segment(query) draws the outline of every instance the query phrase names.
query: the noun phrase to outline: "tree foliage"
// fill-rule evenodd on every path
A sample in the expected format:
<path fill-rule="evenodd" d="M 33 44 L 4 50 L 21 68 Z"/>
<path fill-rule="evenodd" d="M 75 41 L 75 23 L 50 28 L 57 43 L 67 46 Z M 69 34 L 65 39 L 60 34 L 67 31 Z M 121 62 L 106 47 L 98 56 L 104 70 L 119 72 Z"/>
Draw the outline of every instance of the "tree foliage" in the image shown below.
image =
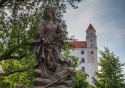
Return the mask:
<path fill-rule="evenodd" d="M 63 51 L 70 49 L 71 45 L 67 41 L 74 40 L 72 37 L 68 37 L 67 26 L 64 20 L 62 20 L 63 18 L 63 13 L 66 12 L 67 6 L 67 4 L 69 4 L 74 8 L 76 8 L 75 4 L 74 6 L 75 1 L 69 0 L 65 1 L 57 0 L 0 0 L 0 48 L 1 46 L 0 53 L 0 65 L 2 69 L 2 72 L 0 72 L 0 79 L 3 81 L 0 81 L 0 86 L 4 88 L 15 88 L 13 87 L 17 84 L 23 84 L 27 86 L 31 86 L 32 85 L 33 75 L 32 73 L 34 61 L 34 57 L 30 50 L 30 46 L 29 48 L 30 43 L 32 40 L 34 35 L 42 20 L 43 12 L 45 7 L 49 5 L 50 6 L 54 7 L 56 11 L 56 18 L 60 19 L 61 21 L 61 26 L 63 30 L 65 33 L 65 46 L 63 47 Z M 75 68 L 77 65 L 77 58 L 70 55 L 69 56 L 74 59 L 73 65 Z M 67 55 L 63 55 L 64 58 Z"/>
<path fill-rule="evenodd" d="M 72 38 L 67 37 L 68 33 L 66 29 L 67 27 L 64 20 L 62 20 L 63 14 L 66 10 L 67 6 L 66 2 L 62 1 L 51 0 L 47 0 L 43 2 L 40 0 L 22 0 L 25 2 L 21 2 L 21 0 L 12 0 L 10 1 L 6 1 L 9 3 L 6 3 L 4 7 L 0 9 L 1 10 L 0 15 L 0 30 L 0 45 L 2 48 L 0 52 L 0 61 L 10 59 L 20 59 L 24 57 L 28 54 L 29 54 L 29 47 L 26 46 L 29 45 L 33 37 L 35 32 L 42 20 L 43 12 L 45 7 L 49 5 L 50 6 L 54 7 L 56 11 L 56 17 L 61 20 L 61 26 L 63 30 L 64 31 L 66 36 L 65 38 L 65 42 L 68 40 L 72 40 Z M 74 1 L 67 0 L 67 1 L 69 4 L 73 5 Z"/>
<path fill-rule="evenodd" d="M 76 72 L 76 76 L 75 81 L 74 88 L 92 88 L 88 81 L 87 82 L 87 78 L 89 75 L 81 70 L 77 70 Z"/>
<path fill-rule="evenodd" d="M 74 5 L 74 2 L 80 2 L 81 0 L 0 0 L 0 8 L 4 7 L 4 6 L 13 6 L 13 2 L 15 2 L 16 1 L 16 3 L 18 3 L 18 4 L 23 6 L 25 5 L 25 6 L 29 4 L 32 5 L 32 2 L 36 3 L 35 2 L 41 3 L 40 2 L 48 2 L 51 3 L 51 2 L 57 2 L 57 3 L 65 3 L 65 2 L 68 2 L 71 6 L 75 8 L 79 8 Z M 31 1 L 33 1 L 31 2 Z"/>
<path fill-rule="evenodd" d="M 96 75 L 97 79 L 95 78 L 93 78 L 93 82 L 96 87 L 99 88 L 125 88 L 124 84 L 125 86 L 124 74 L 122 74 L 123 68 L 122 68 L 125 64 L 123 64 L 119 61 L 119 57 L 116 57 L 114 53 L 113 52 L 109 52 L 111 51 L 106 47 L 104 47 L 104 51 L 102 51 L 100 50 L 99 52 L 101 56 L 98 64 L 101 68 L 98 72 L 95 72 L 95 77 Z"/>

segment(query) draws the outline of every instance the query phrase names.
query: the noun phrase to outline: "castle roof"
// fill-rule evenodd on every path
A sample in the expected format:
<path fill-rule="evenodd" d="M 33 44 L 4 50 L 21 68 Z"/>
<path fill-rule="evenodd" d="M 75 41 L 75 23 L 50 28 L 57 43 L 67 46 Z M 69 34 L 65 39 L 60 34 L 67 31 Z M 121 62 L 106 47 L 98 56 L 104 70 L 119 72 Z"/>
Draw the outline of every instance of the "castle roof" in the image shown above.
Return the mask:
<path fill-rule="evenodd" d="M 93 24 L 89 24 L 88 28 L 86 29 L 88 30 L 93 29 L 95 28 L 91 25 Z"/>
<path fill-rule="evenodd" d="M 86 41 L 75 41 L 70 43 L 76 47 L 74 48 L 87 48 L 87 44 Z"/>

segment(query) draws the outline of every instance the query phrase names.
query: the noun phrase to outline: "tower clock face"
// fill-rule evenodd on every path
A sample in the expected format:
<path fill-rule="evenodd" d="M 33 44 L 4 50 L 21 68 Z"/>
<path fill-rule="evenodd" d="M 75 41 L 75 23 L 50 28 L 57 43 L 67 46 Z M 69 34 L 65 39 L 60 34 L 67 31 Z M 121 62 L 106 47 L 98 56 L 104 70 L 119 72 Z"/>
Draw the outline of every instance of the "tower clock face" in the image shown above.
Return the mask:
<path fill-rule="evenodd" d="M 87 51 L 88 63 L 94 63 L 94 53 L 93 55 L 92 51 Z"/>

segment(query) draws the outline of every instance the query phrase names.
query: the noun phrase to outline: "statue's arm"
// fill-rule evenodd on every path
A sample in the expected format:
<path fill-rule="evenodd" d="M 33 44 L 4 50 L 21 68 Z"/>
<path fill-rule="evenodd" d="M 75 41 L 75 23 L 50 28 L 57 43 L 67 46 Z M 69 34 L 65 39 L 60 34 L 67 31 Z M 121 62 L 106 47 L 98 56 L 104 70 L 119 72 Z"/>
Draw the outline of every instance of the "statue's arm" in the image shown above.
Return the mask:
<path fill-rule="evenodd" d="M 40 25 L 38 29 L 37 30 L 36 34 L 40 35 L 39 36 L 39 38 L 42 38 L 40 39 L 44 38 L 45 31 L 45 27 L 44 20 Z"/>
<path fill-rule="evenodd" d="M 64 32 L 63 32 L 59 23 L 58 21 L 57 24 L 57 33 L 60 38 L 63 38 L 64 36 Z"/>
<path fill-rule="evenodd" d="M 35 35 L 33 40 L 32 43 L 37 43 L 38 42 L 45 41 L 44 37 L 45 39 L 45 26 L 44 21 L 43 21 L 38 28 Z"/>
<path fill-rule="evenodd" d="M 56 41 L 62 42 L 63 45 L 64 34 L 58 21 L 56 21 L 57 27 L 56 34 L 54 35 L 53 36 Z"/>

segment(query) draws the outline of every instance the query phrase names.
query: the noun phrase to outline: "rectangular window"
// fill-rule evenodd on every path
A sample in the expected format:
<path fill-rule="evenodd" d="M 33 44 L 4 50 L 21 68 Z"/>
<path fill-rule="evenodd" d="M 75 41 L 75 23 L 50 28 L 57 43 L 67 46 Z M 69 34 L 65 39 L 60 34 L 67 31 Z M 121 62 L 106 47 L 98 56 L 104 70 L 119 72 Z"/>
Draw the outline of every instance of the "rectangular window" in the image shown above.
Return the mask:
<path fill-rule="evenodd" d="M 91 51 L 91 54 L 93 54 L 93 51 Z"/>
<path fill-rule="evenodd" d="M 82 67 L 82 71 L 85 72 L 85 67 Z"/>
<path fill-rule="evenodd" d="M 83 57 L 81 60 L 82 63 L 85 63 L 85 59 Z"/>
<path fill-rule="evenodd" d="M 84 54 L 84 51 L 81 51 L 81 54 Z"/>

